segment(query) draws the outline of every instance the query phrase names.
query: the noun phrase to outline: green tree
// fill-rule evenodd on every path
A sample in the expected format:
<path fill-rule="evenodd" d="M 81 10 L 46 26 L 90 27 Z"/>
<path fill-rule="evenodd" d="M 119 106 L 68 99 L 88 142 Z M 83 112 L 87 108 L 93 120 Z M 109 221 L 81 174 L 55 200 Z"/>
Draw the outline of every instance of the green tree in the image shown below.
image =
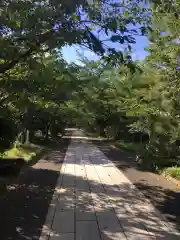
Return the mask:
<path fill-rule="evenodd" d="M 4 73 L 12 68 L 17 64 L 26 61 L 31 61 L 31 59 L 37 52 L 45 52 L 55 48 L 61 48 L 66 45 L 79 44 L 87 47 L 94 51 L 98 54 L 103 55 L 105 52 L 113 55 L 116 51 L 105 44 L 107 40 L 121 44 L 132 44 L 136 42 L 132 35 L 140 32 L 144 33 L 149 23 L 149 19 L 146 8 L 141 7 L 142 4 L 130 1 L 125 3 L 124 2 L 116 3 L 110 0 L 87 1 L 75 0 L 62 1 L 52 0 L 45 1 L 37 0 L 30 0 L 26 1 L 20 0 L 5 0 L 2 2 L 1 21 L 1 33 L 0 48 L 1 50 L 0 73 Z M 101 39 L 104 34 L 105 39 Z"/>

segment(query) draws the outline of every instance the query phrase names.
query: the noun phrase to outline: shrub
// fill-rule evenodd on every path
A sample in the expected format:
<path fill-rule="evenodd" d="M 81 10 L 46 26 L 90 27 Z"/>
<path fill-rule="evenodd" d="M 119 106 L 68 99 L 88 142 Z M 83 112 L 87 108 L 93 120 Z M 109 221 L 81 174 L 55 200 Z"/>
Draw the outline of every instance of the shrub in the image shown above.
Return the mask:
<path fill-rule="evenodd" d="M 173 167 L 169 167 L 164 169 L 162 173 L 163 175 L 173 177 L 173 178 L 180 179 L 180 167 L 175 166 Z"/>

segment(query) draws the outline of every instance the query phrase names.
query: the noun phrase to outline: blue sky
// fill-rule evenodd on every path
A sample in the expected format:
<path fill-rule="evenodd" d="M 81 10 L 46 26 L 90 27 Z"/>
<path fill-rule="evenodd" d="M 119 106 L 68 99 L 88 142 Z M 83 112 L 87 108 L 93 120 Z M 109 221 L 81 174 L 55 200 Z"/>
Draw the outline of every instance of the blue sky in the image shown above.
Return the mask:
<path fill-rule="evenodd" d="M 91 51 L 84 48 L 82 48 L 78 46 L 67 46 L 62 48 L 62 53 L 65 59 L 68 63 L 73 62 L 78 64 L 79 63 L 78 58 L 79 60 L 79 56 L 78 52 L 86 57 L 90 60 L 97 60 L 98 58 L 98 56 Z M 143 36 L 138 36 L 140 37 L 136 37 L 136 44 L 133 44 L 132 47 L 133 50 L 132 55 L 133 60 L 140 60 L 144 59 L 147 55 L 147 51 L 144 49 L 148 47 L 148 42 L 147 38 Z"/>

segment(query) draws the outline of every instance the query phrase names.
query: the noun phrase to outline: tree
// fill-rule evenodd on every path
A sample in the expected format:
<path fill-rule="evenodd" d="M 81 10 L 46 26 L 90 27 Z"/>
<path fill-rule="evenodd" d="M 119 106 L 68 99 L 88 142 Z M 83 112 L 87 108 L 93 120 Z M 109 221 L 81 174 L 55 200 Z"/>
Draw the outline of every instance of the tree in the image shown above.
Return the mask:
<path fill-rule="evenodd" d="M 149 17 L 146 13 L 148 9 L 141 7 L 142 5 L 137 2 L 127 1 L 125 4 L 123 1 L 119 3 L 109 0 L 88 1 L 76 0 L 61 1 L 53 0 L 44 1 L 38 0 L 30 0 L 26 1 L 20 0 L 5 0 L 2 2 L 1 27 L 1 35 L 0 46 L 1 52 L 0 73 L 4 73 L 14 67 L 15 65 L 24 61 L 31 61 L 31 59 L 37 52 L 45 52 L 55 48 L 61 48 L 66 45 L 79 44 L 87 47 L 99 54 L 109 53 L 111 56 L 116 55 L 116 50 L 105 44 L 107 40 L 121 44 L 133 44 L 135 41 L 133 34 L 145 33 L 146 28 L 149 24 Z M 98 36 L 102 36 L 106 36 L 104 40 Z M 124 60 L 119 58 L 120 61 Z"/>
<path fill-rule="evenodd" d="M 34 131 L 41 130 L 48 138 L 48 134 L 50 127 L 53 132 L 53 127 L 61 122 L 61 126 L 58 131 L 63 131 L 65 124 L 63 117 L 63 110 L 64 103 L 68 98 L 68 90 L 70 94 L 70 89 L 68 89 L 71 76 L 67 70 L 67 65 L 57 52 L 55 52 L 48 56 L 44 54 L 38 55 L 34 58 L 33 65 L 30 66 L 29 64 L 25 63 L 23 65 L 17 66 L 11 71 L 3 85 L 2 91 L 6 97 L 3 102 L 2 106 L 4 110 L 7 108 L 16 112 L 16 118 L 20 125 L 19 129 L 20 133 L 25 131 L 26 135 L 25 141 L 28 142 L 29 140 L 29 131 L 31 136 Z"/>

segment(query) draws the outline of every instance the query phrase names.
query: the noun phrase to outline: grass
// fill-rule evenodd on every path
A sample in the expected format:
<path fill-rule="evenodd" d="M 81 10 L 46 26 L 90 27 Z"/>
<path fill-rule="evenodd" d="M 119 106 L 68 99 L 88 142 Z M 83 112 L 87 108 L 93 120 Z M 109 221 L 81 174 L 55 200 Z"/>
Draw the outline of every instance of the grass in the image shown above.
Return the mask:
<path fill-rule="evenodd" d="M 1 157 L 4 159 L 9 158 L 22 158 L 26 161 L 28 162 L 29 161 L 39 153 L 42 149 L 43 148 L 39 146 L 34 144 L 30 144 L 26 145 L 23 145 L 14 147 L 8 150 L 2 154 L 1 153 Z"/>
<path fill-rule="evenodd" d="M 179 180 L 180 180 L 180 167 L 176 166 L 171 167 L 165 168 L 159 173 L 165 176 L 166 177 L 171 176 L 169 177 L 175 178 Z"/>

